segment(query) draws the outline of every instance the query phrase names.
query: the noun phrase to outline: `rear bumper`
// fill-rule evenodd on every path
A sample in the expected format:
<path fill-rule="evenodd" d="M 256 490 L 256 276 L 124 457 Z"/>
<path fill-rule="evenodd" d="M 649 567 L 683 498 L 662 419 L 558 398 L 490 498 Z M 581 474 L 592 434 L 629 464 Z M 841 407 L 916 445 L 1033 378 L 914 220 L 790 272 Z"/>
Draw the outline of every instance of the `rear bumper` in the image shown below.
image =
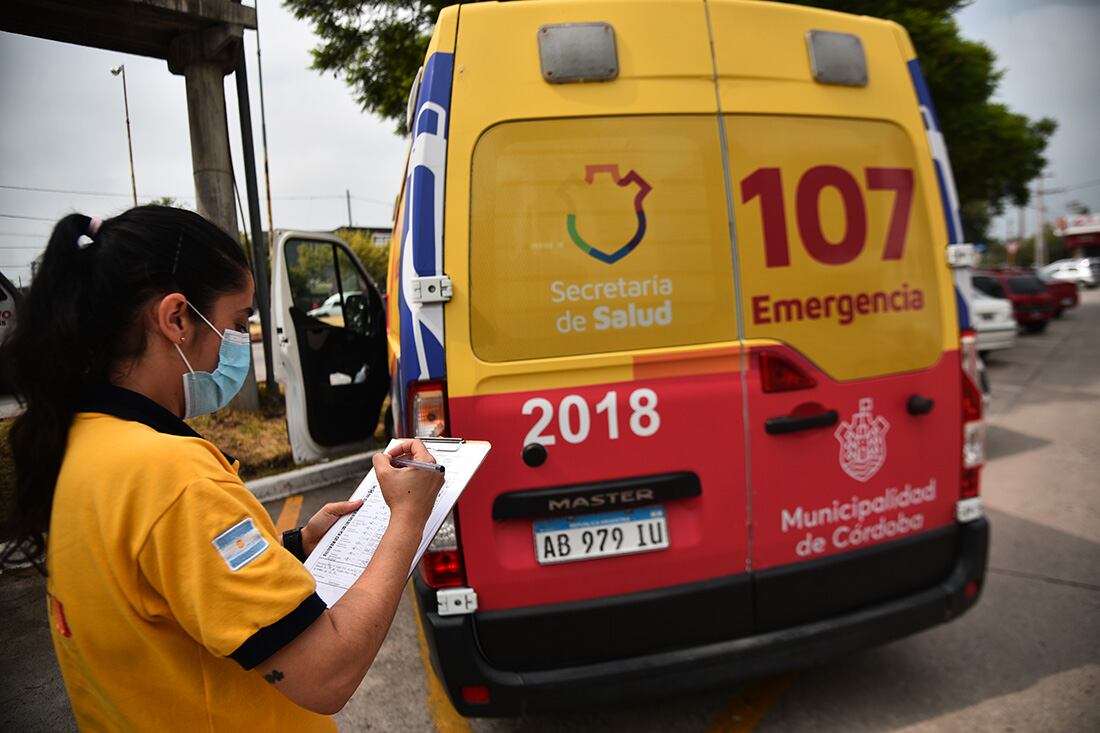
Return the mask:
<path fill-rule="evenodd" d="M 416 575 L 415 586 L 421 623 L 428 638 L 432 663 L 458 712 L 471 717 L 511 716 L 556 711 L 618 699 L 664 695 L 683 690 L 723 684 L 813 664 L 843 654 L 891 641 L 953 619 L 974 605 L 984 580 L 990 524 L 983 518 L 958 527 L 957 554 L 949 573 L 940 581 L 917 592 L 827 618 L 741 638 L 636 657 L 554 669 L 519 672 L 497 669 L 488 663 L 478 643 L 473 616 L 439 616 L 435 611 L 435 593 Z M 489 688 L 489 702 L 472 704 L 465 701 L 460 691 L 467 686 L 483 686 Z"/>
<path fill-rule="evenodd" d="M 1049 308 L 1045 308 L 1041 310 L 1029 310 L 1015 309 L 1014 316 L 1018 323 L 1024 324 L 1051 320 L 1054 316 L 1056 307 L 1052 304 Z"/>
<path fill-rule="evenodd" d="M 991 351 L 1011 348 L 1015 346 L 1017 340 L 1018 326 L 1015 322 L 1006 327 L 986 328 L 977 328 L 977 347 L 979 351 Z"/>

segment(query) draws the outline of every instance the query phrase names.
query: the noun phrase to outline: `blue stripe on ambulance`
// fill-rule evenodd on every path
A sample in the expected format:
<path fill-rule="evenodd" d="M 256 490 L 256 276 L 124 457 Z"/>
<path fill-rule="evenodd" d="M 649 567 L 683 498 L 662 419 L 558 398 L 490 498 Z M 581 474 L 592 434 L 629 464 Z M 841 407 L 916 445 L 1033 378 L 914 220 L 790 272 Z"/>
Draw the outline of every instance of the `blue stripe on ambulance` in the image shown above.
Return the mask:
<path fill-rule="evenodd" d="M 435 53 L 426 61 L 412 125 L 413 144 L 411 149 L 406 184 L 402 231 L 400 235 L 401 261 L 398 287 L 400 334 L 400 357 L 397 361 L 392 402 L 396 425 L 404 425 L 404 399 L 410 383 L 419 380 L 445 378 L 442 303 L 428 304 L 413 303 L 409 298 L 412 278 L 442 275 L 443 192 L 444 188 L 448 127 L 454 58 L 452 53 Z"/>
<path fill-rule="evenodd" d="M 948 244 L 962 243 L 962 229 L 958 198 L 954 183 L 953 175 L 946 145 L 930 93 L 928 89 L 918 62 L 915 58 L 907 63 L 920 108 L 933 159 L 934 167 L 948 231 Z M 968 304 L 956 284 L 955 289 L 960 331 L 972 328 Z"/>

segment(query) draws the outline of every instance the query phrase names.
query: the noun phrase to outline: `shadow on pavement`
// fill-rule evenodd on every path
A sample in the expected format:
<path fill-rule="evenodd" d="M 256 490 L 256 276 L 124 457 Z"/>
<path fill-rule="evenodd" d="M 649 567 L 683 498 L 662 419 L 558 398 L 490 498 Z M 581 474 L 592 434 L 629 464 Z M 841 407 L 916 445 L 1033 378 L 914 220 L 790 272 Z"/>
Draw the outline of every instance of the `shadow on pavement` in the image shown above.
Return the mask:
<path fill-rule="evenodd" d="M 1100 622 L 1096 609 L 1100 594 L 1097 578 L 1065 577 L 1087 557 L 1100 562 L 1100 544 L 993 510 L 989 514 L 993 529 L 990 569 L 980 603 L 962 618 L 927 632 L 805 671 L 756 732 L 836 730 L 855 731 L 895 730 L 942 717 L 992 700 L 1031 689 L 1048 677 L 1096 664 Z M 1060 727 L 1075 718 L 1083 725 L 1061 729 L 1098 730 L 1100 714 L 1085 683 L 1079 691 L 1068 689 L 1059 695 L 1058 717 L 1046 722 Z M 1016 719 L 1015 730 L 1045 730 L 1041 716 L 1054 713 L 1037 705 L 1031 710 L 1036 720 Z M 1004 568 L 1024 570 L 1034 577 L 1008 575 Z M 952 724 L 941 721 L 941 726 L 929 725 L 928 729 L 953 730 Z M 1084 581 L 1074 586 L 1058 581 Z"/>
<path fill-rule="evenodd" d="M 986 457 L 987 461 L 1041 448 L 1051 443 L 1051 441 L 996 425 L 988 425 L 986 439 Z"/>

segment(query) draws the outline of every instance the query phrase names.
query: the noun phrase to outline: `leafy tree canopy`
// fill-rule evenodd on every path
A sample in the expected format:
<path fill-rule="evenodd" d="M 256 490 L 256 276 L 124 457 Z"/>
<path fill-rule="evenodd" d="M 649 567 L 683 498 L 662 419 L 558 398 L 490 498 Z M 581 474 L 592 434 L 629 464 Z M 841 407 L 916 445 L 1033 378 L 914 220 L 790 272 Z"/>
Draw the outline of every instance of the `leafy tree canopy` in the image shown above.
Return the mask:
<path fill-rule="evenodd" d="M 1003 74 L 996 66 L 996 57 L 986 45 L 962 38 L 952 15 L 969 4 L 971 0 L 799 0 L 799 4 L 894 20 L 906 28 L 915 47 L 947 143 L 960 202 L 966 241 L 984 241 L 991 216 L 1002 211 L 1004 204 L 1023 205 L 1029 201 L 1028 184 L 1038 176 L 1047 163 L 1044 152 L 1057 123 L 1051 118 L 1032 120 L 990 100 Z"/>
<path fill-rule="evenodd" d="M 983 240 L 991 217 L 1002 210 L 1005 203 L 1024 205 L 1029 199 L 1028 185 L 1045 167 L 1044 151 L 1057 123 L 1049 118 L 1032 120 L 990 100 L 1002 76 L 992 51 L 982 43 L 963 39 L 953 18 L 970 0 L 787 0 L 810 6 L 892 19 L 906 28 L 914 44 L 948 144 L 961 205 L 965 237 L 971 241 Z M 454 0 L 284 0 L 284 4 L 300 19 L 312 22 L 320 43 L 312 50 L 314 69 L 343 75 L 362 107 L 396 123 L 399 133 L 404 134 L 408 91 L 425 54 L 435 20 L 443 7 L 454 4 Z"/>

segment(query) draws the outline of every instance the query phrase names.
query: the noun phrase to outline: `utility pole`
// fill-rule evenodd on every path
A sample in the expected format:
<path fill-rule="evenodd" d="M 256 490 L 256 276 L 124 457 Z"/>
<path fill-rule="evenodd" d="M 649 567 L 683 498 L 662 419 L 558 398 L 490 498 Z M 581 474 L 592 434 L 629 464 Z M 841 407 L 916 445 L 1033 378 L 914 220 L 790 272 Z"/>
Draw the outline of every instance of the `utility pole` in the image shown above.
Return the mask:
<path fill-rule="evenodd" d="M 273 220 L 271 190 L 269 170 L 269 160 L 266 127 L 266 117 L 264 99 L 264 88 L 262 70 L 262 62 L 260 42 L 260 34 L 258 24 L 258 7 L 254 11 L 257 17 L 256 40 L 257 65 L 260 100 L 261 131 L 264 162 L 264 171 L 266 198 L 269 231 L 268 254 L 268 262 L 274 257 L 275 247 L 275 231 Z"/>
<path fill-rule="evenodd" d="M 348 225 L 349 229 L 353 226 L 352 221 L 352 215 L 350 193 L 350 189 L 346 189 L 347 212 L 348 216 Z"/>
<path fill-rule="evenodd" d="M 138 206 L 136 191 L 136 180 L 132 147 L 131 129 L 128 108 L 128 97 L 125 70 L 125 65 L 120 65 L 111 69 L 111 74 L 115 76 L 121 75 L 124 95 L 125 121 L 126 125 L 132 185 L 133 205 Z"/>
<path fill-rule="evenodd" d="M 1045 188 L 1043 179 L 1053 177 L 1051 173 L 1043 171 L 1039 176 L 1039 180 L 1035 192 L 1037 201 L 1038 219 L 1038 229 L 1036 239 L 1036 267 L 1041 267 L 1046 264 L 1045 216 L 1046 210 L 1043 195 L 1063 193 L 1068 189 L 1062 188 Z"/>
<path fill-rule="evenodd" d="M 1045 220 L 1045 207 L 1043 199 L 1044 189 L 1043 179 L 1049 177 L 1050 174 L 1043 172 L 1039 174 L 1039 180 L 1035 190 L 1037 202 L 1037 208 L 1038 218 L 1035 251 L 1035 267 L 1043 267 L 1046 263 Z"/>

